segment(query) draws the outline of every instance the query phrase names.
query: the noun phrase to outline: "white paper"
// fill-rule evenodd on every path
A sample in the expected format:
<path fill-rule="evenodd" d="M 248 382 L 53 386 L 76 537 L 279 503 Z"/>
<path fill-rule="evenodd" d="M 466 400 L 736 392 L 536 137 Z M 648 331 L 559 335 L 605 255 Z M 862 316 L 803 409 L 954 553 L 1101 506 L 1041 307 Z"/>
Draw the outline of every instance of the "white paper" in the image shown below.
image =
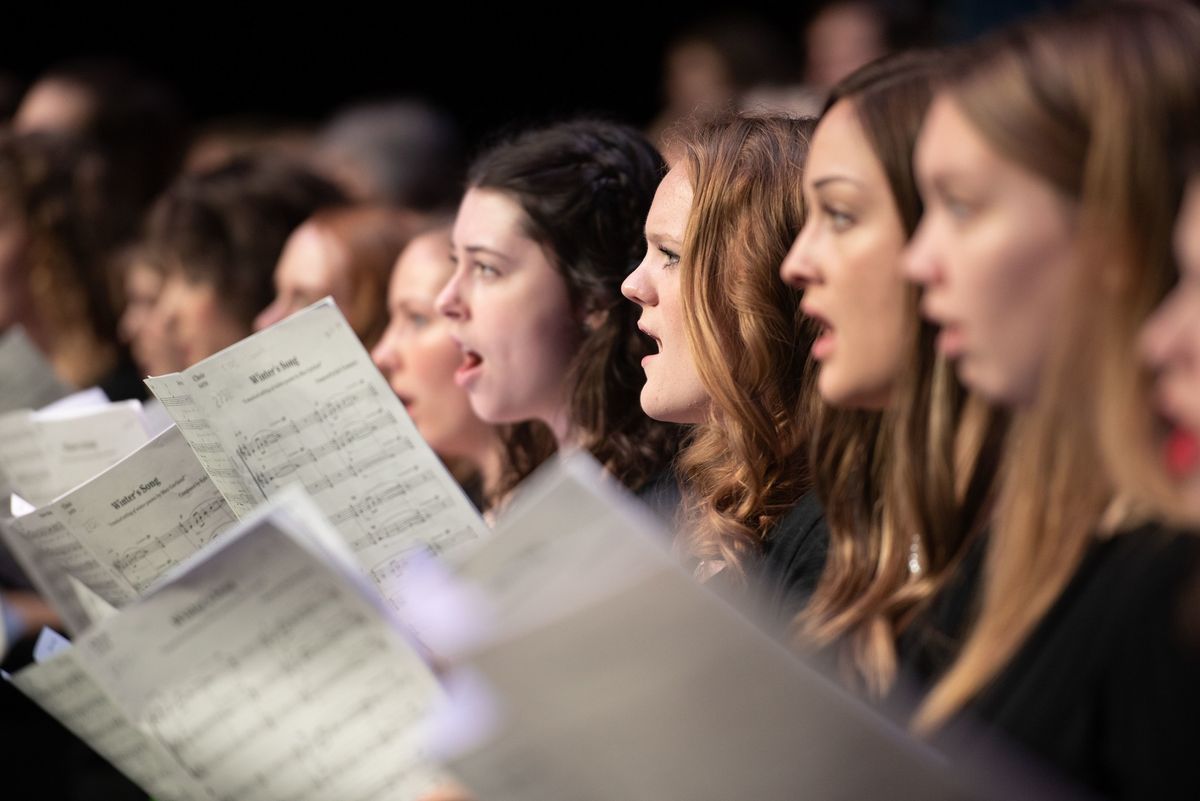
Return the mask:
<path fill-rule="evenodd" d="M 0 416 L 0 466 L 11 489 L 37 506 L 41 506 L 86 481 L 126 456 L 148 440 L 142 421 L 141 406 L 136 400 L 97 407 L 72 408 L 46 412 L 16 411 Z"/>
<path fill-rule="evenodd" d="M 100 387 L 93 387 L 69 395 L 39 408 L 38 411 L 45 413 L 63 412 L 72 410 L 91 409 L 107 406 L 112 402 Z"/>
<path fill-rule="evenodd" d="M 20 517 L 35 511 L 36 507 L 14 492 L 10 498 L 10 514 L 12 518 Z"/>
<path fill-rule="evenodd" d="M 72 631 L 82 631 L 91 623 L 98 607 L 86 609 L 71 581 L 72 576 L 109 605 L 120 608 L 138 596 L 163 575 L 233 526 L 235 517 L 178 430 L 173 427 L 120 462 L 54 502 L 6 525 L 5 539 L 39 590 L 54 606 Z"/>
<path fill-rule="evenodd" d="M 292 502 L 283 516 L 271 508 L 246 521 L 233 536 L 198 555 L 151 593 L 78 641 L 89 670 L 136 722 L 217 797 L 242 801 L 415 799 L 442 780 L 423 756 L 423 718 L 439 693 L 431 672 L 395 632 L 372 588 L 325 556 L 321 536 L 295 529 L 304 525 Z"/>
<path fill-rule="evenodd" d="M 302 486 L 351 547 L 362 569 L 396 607 L 400 604 L 395 588 L 409 558 L 420 549 L 444 554 L 483 537 L 488 530 L 460 488 L 426 444 L 335 305 L 328 298 L 178 374 L 147 379 L 148 385 L 177 423 L 235 512 L 240 515 L 294 483 Z"/>
<path fill-rule="evenodd" d="M 16 674 L 11 680 L 17 688 L 133 781 L 160 801 L 199 801 L 215 798 L 194 783 L 161 746 L 136 728 L 127 717 L 82 666 L 75 650 L 61 638 L 52 638 L 48 643 L 39 638 L 42 660 Z"/>
<path fill-rule="evenodd" d="M 696 801 L 882 798 L 928 800 L 977 797 L 969 785 L 929 751 L 794 658 L 731 607 L 688 577 L 662 550 L 654 519 L 597 477 L 598 467 L 578 455 L 538 476 L 527 503 L 511 510 L 493 537 L 459 567 L 496 604 L 495 615 L 501 626 L 492 637 L 459 657 L 459 667 L 475 677 L 456 698 L 457 721 L 440 737 L 448 765 L 479 797 L 492 801 L 647 801 L 670 798 Z"/>
<path fill-rule="evenodd" d="M 29 339 L 21 327 L 13 327 L 0 336 L 0 412 L 39 408 L 68 394 L 70 390 L 65 383 L 58 377 L 45 357 Z"/>

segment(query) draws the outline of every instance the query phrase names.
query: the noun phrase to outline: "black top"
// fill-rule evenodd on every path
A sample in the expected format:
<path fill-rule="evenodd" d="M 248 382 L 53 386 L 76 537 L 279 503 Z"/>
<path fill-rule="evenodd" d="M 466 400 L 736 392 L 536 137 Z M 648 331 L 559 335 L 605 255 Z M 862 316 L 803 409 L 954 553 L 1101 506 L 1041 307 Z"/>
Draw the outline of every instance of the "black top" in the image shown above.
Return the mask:
<path fill-rule="evenodd" d="M 961 558 L 937 594 L 911 623 L 901 632 L 897 642 L 897 654 L 901 676 L 919 697 L 928 690 L 952 664 L 969 632 L 969 627 L 977 611 L 987 537 L 984 532 L 967 544 Z"/>
<path fill-rule="evenodd" d="M 1007 667 L 942 735 L 948 748 L 971 736 L 967 728 L 982 722 L 985 730 L 999 731 L 1023 749 L 1101 796 L 1134 799 L 1200 799 L 1200 536 L 1147 526 L 1095 542 L 1064 592 Z"/>
<path fill-rule="evenodd" d="M 668 468 L 657 474 L 634 493 L 673 533 L 682 501 L 682 495 L 677 475 L 673 469 Z"/>
<path fill-rule="evenodd" d="M 747 567 L 747 577 L 753 593 L 760 602 L 767 627 L 782 635 L 813 593 L 824 566 L 829 542 L 829 534 L 823 510 L 815 492 L 810 491 L 800 498 L 770 531 L 764 540 L 762 553 L 756 561 Z"/>

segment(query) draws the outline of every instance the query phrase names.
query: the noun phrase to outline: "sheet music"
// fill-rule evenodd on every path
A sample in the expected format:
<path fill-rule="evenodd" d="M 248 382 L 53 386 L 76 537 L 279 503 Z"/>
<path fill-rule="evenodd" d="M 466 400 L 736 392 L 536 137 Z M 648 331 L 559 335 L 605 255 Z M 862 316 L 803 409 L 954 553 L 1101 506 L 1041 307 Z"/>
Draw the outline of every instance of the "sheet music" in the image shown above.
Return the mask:
<path fill-rule="evenodd" d="M 498 620 L 514 611 L 522 620 L 458 661 L 474 692 L 457 696 L 456 725 L 441 736 L 447 765 L 480 797 L 493 801 L 539 801 L 678 798 L 696 801 L 884 798 L 918 800 L 979 798 L 974 789 L 929 751 L 800 662 L 714 594 L 692 581 L 660 548 L 653 518 L 599 482 L 596 465 L 576 456 L 537 477 L 539 501 L 516 508 L 462 568 L 499 602 Z M 644 565 L 623 578 L 617 569 L 598 582 L 579 556 L 591 550 L 602 528 L 611 568 L 627 559 Z M 540 586 L 512 586 L 559 573 L 558 581 L 545 585 L 548 614 L 533 614 Z M 572 579 L 585 589 L 579 598 L 568 597 Z M 578 547 L 562 545 L 579 531 L 585 543 Z M 605 580 L 613 591 L 600 591 Z"/>
<path fill-rule="evenodd" d="M 441 780 L 423 757 L 421 721 L 440 692 L 429 670 L 395 633 L 370 587 L 321 553 L 321 547 L 294 530 L 295 515 L 281 517 L 269 510 L 244 523 L 237 534 L 199 555 L 148 595 L 79 641 L 88 668 L 146 732 L 159 740 L 175 759 L 217 796 L 241 801 L 415 799 Z"/>
<path fill-rule="evenodd" d="M 18 558 L 73 631 L 83 631 L 93 619 L 69 581 L 72 576 L 110 605 L 120 608 L 141 594 L 161 576 L 232 527 L 236 519 L 177 428 L 172 427 L 122 461 L 44 508 L 9 523 L 6 537 Z"/>
<path fill-rule="evenodd" d="M 40 662 L 17 673 L 11 680 L 18 689 L 142 788 L 161 801 L 200 801 L 213 798 L 192 781 L 156 742 L 138 730 L 82 666 L 75 651 L 64 641 L 47 645 L 42 637 L 38 644 Z"/>
<path fill-rule="evenodd" d="M 39 408 L 68 394 L 71 390 L 55 373 L 47 359 L 30 340 L 22 328 L 15 326 L 0 335 L 0 413 L 18 410 Z"/>
<path fill-rule="evenodd" d="M 236 515 L 240 517 L 248 513 L 266 498 L 255 485 L 244 481 L 232 456 L 226 451 L 209 418 L 202 408 L 183 374 L 177 373 L 145 379 L 145 383 L 185 437 L 200 462 Z"/>
<path fill-rule="evenodd" d="M 442 554 L 483 537 L 488 529 L 452 477 L 420 437 L 410 419 L 331 300 L 326 299 L 178 374 L 146 380 L 148 385 L 172 415 L 237 514 L 242 515 L 256 503 L 293 484 L 301 484 L 350 545 L 362 568 L 396 606 L 400 597 L 392 591 L 409 557 L 421 547 Z"/>
<path fill-rule="evenodd" d="M 76 408 L 53 412 L 16 411 L 0 416 L 0 466 L 13 490 L 40 507 L 90 478 L 123 458 L 148 440 L 142 417 L 140 404 L 135 400 L 93 408 Z"/>

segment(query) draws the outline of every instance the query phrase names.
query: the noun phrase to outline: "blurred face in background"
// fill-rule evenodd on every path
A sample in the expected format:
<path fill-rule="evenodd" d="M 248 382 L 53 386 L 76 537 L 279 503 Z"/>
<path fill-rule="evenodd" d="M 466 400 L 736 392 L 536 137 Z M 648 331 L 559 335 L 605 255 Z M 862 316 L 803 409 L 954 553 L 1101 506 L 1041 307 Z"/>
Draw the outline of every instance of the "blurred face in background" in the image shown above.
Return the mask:
<path fill-rule="evenodd" d="M 726 102 L 732 98 L 734 90 L 729 68 L 720 52 L 710 44 L 700 40 L 691 40 L 680 43 L 667 53 L 665 84 L 668 106 L 688 114 L 699 108 L 712 107 Z"/>
<path fill-rule="evenodd" d="M 35 83 L 28 91 L 22 101 L 13 120 L 13 128 L 19 132 L 79 133 L 85 130 L 94 112 L 94 99 L 86 89 L 70 81 L 44 79 Z"/>
<path fill-rule="evenodd" d="M 134 360 L 144 375 L 159 375 L 180 370 L 183 366 L 178 359 L 173 357 L 161 332 L 156 332 L 152 323 L 154 309 L 162 290 L 164 279 L 161 271 L 149 264 L 135 260 L 126 269 L 124 276 L 125 308 L 118 322 L 118 335 L 121 341 L 128 345 Z"/>
<path fill-rule="evenodd" d="M 884 21 L 879 12 L 868 3 L 851 1 L 830 4 L 811 21 L 804 36 L 807 55 L 806 81 L 817 88 L 832 87 L 860 67 L 884 55 L 887 50 Z"/>
<path fill-rule="evenodd" d="M 1156 373 L 1154 392 L 1157 409 L 1171 429 L 1164 454 L 1168 469 L 1184 486 L 1189 504 L 1200 516 L 1200 180 L 1193 179 L 1188 188 L 1176 228 L 1176 252 L 1180 270 L 1180 281 L 1143 327 L 1141 346 L 1145 361 Z"/>
<path fill-rule="evenodd" d="M 475 457 L 481 443 L 490 441 L 491 429 L 474 414 L 467 393 L 455 383 L 455 373 L 462 361 L 462 352 L 450 334 L 448 320 L 437 313 L 436 297 L 455 269 L 451 256 L 450 230 L 446 228 L 417 236 L 403 251 L 394 268 L 388 292 L 389 325 L 370 355 L 412 418 L 421 435 L 438 454 L 444 457 Z"/>
<path fill-rule="evenodd" d="M 997 403 L 1023 406 L 1035 399 L 1044 357 L 1066 305 L 1076 249 L 1074 226 L 1076 204 L 1047 181 L 997 153 L 963 115 L 952 98 L 943 94 L 933 102 L 916 147 L 915 172 L 926 208 L 906 258 L 907 275 L 923 286 L 922 312 L 941 329 L 936 346 L 943 355 L 956 361 L 958 376 L 966 384 Z"/>
<path fill-rule="evenodd" d="M 161 292 L 152 312 L 147 319 L 147 335 L 159 338 L 165 357 L 185 368 L 239 341 L 251 333 L 250 326 L 229 312 L 229 306 L 224 301 L 215 285 L 186 276 L 181 270 L 169 271 L 164 281 Z"/>
<path fill-rule="evenodd" d="M 832 405 L 879 410 L 887 406 L 902 362 L 907 316 L 907 286 L 899 263 L 906 240 L 905 230 L 883 168 L 863 130 L 851 100 L 841 100 L 826 113 L 815 131 L 804 175 L 804 192 L 808 210 L 806 222 L 780 269 L 783 281 L 803 291 L 802 310 L 822 328 L 812 347 L 812 358 L 819 363 L 818 389 L 823 399 Z"/>
<path fill-rule="evenodd" d="M 351 314 L 352 289 L 349 266 L 349 255 L 344 245 L 314 223 L 305 223 L 294 231 L 286 242 L 274 273 L 276 293 L 274 301 L 255 318 L 254 329 L 260 330 L 279 321 L 330 294 L 346 316 Z"/>

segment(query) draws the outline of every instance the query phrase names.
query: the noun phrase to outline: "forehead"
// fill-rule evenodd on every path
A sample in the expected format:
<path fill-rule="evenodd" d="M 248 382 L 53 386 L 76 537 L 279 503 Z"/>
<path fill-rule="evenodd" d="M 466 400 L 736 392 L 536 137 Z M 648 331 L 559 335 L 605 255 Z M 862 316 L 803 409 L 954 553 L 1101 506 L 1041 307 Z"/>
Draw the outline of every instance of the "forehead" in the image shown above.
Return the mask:
<path fill-rule="evenodd" d="M 298 227 L 287 240 L 277 267 L 277 279 L 300 282 L 327 281 L 332 279 L 340 253 L 340 248 L 335 239 L 310 222 Z"/>
<path fill-rule="evenodd" d="M 954 99 L 943 91 L 935 97 L 926 116 L 918 139 L 915 156 L 915 166 L 918 173 L 925 174 L 945 169 L 969 171 L 996 167 L 998 158 L 979 133 L 967 119 Z"/>
<path fill-rule="evenodd" d="M 391 294 L 393 298 L 434 298 L 453 272 L 454 266 L 450 258 L 451 243 L 448 231 L 438 231 L 424 234 L 414 239 L 404 250 L 397 261 L 391 278 Z"/>
<path fill-rule="evenodd" d="M 836 102 L 821 119 L 814 134 L 805 172 L 805 181 L 811 185 L 832 177 L 847 177 L 864 184 L 875 184 L 886 180 L 882 167 L 862 127 L 856 108 L 849 99 Z"/>
<path fill-rule="evenodd" d="M 684 170 L 677 166 L 669 171 L 657 188 L 647 219 L 646 228 L 648 233 L 660 233 L 681 236 L 691 209 L 693 197 L 693 190 L 689 179 Z"/>
<path fill-rule="evenodd" d="M 454 240 L 458 247 L 482 246 L 503 250 L 506 245 L 510 247 L 523 241 L 532 242 L 525 234 L 524 226 L 526 219 L 525 213 L 518 202 L 507 194 L 497 190 L 475 187 L 467 191 L 460 205 L 454 224 Z"/>

